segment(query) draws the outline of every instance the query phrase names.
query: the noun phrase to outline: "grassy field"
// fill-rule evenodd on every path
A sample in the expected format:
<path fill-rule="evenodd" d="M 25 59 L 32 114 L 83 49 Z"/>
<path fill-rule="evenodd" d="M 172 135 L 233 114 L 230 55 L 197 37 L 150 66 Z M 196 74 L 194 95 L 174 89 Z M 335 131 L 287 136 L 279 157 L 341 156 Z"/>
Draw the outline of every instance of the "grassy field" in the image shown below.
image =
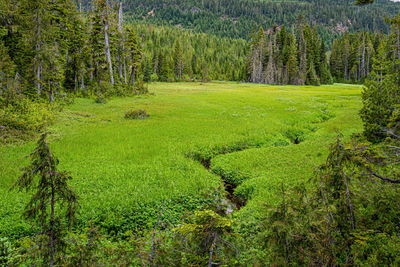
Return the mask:
<path fill-rule="evenodd" d="M 171 220 L 176 220 L 187 211 L 201 207 L 210 193 L 221 184 L 221 178 L 211 173 L 218 173 L 237 186 L 236 194 L 248 199 L 249 204 L 236 214 L 243 215 L 248 214 L 259 205 L 260 201 L 273 202 L 278 187 L 283 183 L 287 185 L 308 179 L 312 174 L 314 167 L 323 162 L 327 152 L 327 145 L 334 140 L 339 130 L 347 136 L 362 129 L 358 114 L 361 104 L 360 97 L 361 87 L 341 84 L 317 87 L 275 86 L 218 82 L 212 83 L 156 83 L 149 86 L 154 95 L 131 98 L 115 98 L 104 104 L 97 104 L 91 99 L 78 99 L 57 116 L 57 122 L 49 128 L 51 147 L 60 160 L 60 169 L 69 170 L 74 179 L 72 183 L 80 198 L 81 210 L 78 221 L 82 226 L 91 220 L 101 225 L 110 233 L 115 234 L 151 225 L 156 218 L 158 208 L 165 202 Z M 9 188 L 20 173 L 20 168 L 27 163 L 26 155 L 34 148 L 33 142 L 24 145 L 0 147 L 0 235 L 21 235 L 32 230 L 30 224 L 21 219 L 21 212 L 29 196 L 23 193 L 9 192 Z M 150 118 L 143 120 L 124 120 L 125 110 L 144 108 L 150 114 Z M 210 161 L 212 172 L 207 171 L 199 162 L 193 159 Z"/>

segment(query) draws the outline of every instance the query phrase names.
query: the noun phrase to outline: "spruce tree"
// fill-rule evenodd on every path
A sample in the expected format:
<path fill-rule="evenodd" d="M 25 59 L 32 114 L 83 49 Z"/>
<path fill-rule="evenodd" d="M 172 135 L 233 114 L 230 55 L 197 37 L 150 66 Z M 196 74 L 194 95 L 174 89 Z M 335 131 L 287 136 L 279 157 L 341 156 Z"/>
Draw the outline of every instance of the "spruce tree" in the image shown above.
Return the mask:
<path fill-rule="evenodd" d="M 48 238 L 48 244 L 45 244 L 43 254 L 47 258 L 47 262 L 51 267 L 55 264 L 57 249 L 60 247 L 63 230 L 61 219 L 66 219 L 70 225 L 75 217 L 76 210 L 78 206 L 77 200 L 77 196 L 67 183 L 73 178 L 68 173 L 58 171 L 57 168 L 59 161 L 51 151 L 47 142 L 47 134 L 45 131 L 41 136 L 34 151 L 30 155 L 30 159 L 31 163 L 23 169 L 23 173 L 17 180 L 11 189 L 17 188 L 19 191 L 34 192 L 25 208 L 24 215 L 26 218 L 35 220 L 39 223 L 41 228 Z M 62 216 L 56 213 L 63 209 L 65 209 L 65 214 Z"/>
<path fill-rule="evenodd" d="M 180 40 L 177 40 L 174 47 L 174 71 L 175 75 L 178 80 L 182 80 L 182 74 L 184 65 L 183 63 L 183 59 L 182 46 Z"/>
<path fill-rule="evenodd" d="M 127 83 L 133 87 L 131 88 L 135 88 L 136 74 L 140 65 L 140 63 L 142 56 L 142 50 L 140 46 L 139 40 L 136 35 L 134 31 L 131 27 L 127 27 L 126 32 L 126 48 L 129 60 L 129 61 L 128 65 L 130 70 L 129 83 Z"/>
<path fill-rule="evenodd" d="M 289 48 L 290 47 L 289 51 L 290 51 L 287 64 L 287 68 L 288 78 L 289 84 L 299 84 L 299 80 L 298 76 L 299 74 L 298 55 L 298 51 L 295 34 L 293 32 L 290 36 L 290 44 Z"/>

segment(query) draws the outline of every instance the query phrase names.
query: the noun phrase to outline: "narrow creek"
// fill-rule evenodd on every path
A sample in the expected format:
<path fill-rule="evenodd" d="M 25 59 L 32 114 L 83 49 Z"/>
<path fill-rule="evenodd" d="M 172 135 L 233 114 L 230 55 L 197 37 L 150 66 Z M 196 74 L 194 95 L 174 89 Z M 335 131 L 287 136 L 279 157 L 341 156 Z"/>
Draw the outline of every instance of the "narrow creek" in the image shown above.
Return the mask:
<path fill-rule="evenodd" d="M 226 206 L 226 208 L 225 213 L 228 215 L 234 212 L 239 210 L 247 204 L 247 202 L 239 198 L 234 194 L 237 187 L 238 186 L 228 182 L 227 181 L 224 177 L 213 172 L 212 173 L 211 167 L 211 163 L 212 159 L 202 160 L 200 162 L 206 170 L 216 176 L 220 177 L 220 178 L 224 184 L 226 193 L 226 199 L 222 200 L 222 204 Z"/>

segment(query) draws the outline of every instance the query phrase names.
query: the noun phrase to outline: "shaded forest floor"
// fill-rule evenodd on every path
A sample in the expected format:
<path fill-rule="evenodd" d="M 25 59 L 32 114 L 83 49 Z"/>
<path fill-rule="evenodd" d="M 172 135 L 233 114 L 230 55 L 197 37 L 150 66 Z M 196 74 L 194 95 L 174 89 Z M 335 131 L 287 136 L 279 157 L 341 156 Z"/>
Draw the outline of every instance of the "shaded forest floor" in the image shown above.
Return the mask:
<path fill-rule="evenodd" d="M 363 87 L 340 84 L 316 87 L 308 86 L 273 86 L 253 84 L 216 82 L 212 83 L 153 83 L 148 86 L 153 95 L 125 98 L 115 98 L 102 105 L 88 99 L 76 99 L 74 103 L 58 114 L 55 124 L 49 128 L 51 146 L 60 161 L 60 169 L 69 171 L 73 178 L 72 184 L 80 198 L 81 210 L 78 220 L 78 227 L 94 221 L 105 227 L 110 234 L 118 234 L 150 225 L 156 220 L 158 207 L 166 201 L 171 222 L 177 222 L 186 211 L 199 208 L 207 198 L 221 183 L 221 177 L 236 187 L 234 194 L 249 203 L 238 212 L 233 213 L 240 225 L 256 215 L 261 202 L 273 204 L 278 196 L 277 192 L 282 184 L 288 185 L 307 180 L 312 176 L 315 167 L 326 159 L 328 144 L 334 141 L 338 130 L 348 137 L 353 133 L 362 131 L 358 113 L 361 106 L 360 94 Z M 0 146 L 0 236 L 22 235 L 32 231 L 30 223 L 21 219 L 21 211 L 29 198 L 26 194 L 8 191 L 14 181 L 20 174 L 20 168 L 28 163 L 26 157 L 33 148 L 34 142 L 16 146 Z M 126 120 L 123 113 L 131 109 L 144 109 L 151 117 L 141 120 Z M 201 161 L 208 161 L 209 171 L 202 166 Z"/>

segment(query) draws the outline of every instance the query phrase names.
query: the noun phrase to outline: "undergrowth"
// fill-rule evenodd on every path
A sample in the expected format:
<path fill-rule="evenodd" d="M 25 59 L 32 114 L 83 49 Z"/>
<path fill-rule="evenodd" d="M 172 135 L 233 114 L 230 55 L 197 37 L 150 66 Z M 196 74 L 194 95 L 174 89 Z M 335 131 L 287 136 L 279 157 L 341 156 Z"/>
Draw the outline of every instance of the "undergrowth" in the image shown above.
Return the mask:
<path fill-rule="evenodd" d="M 44 130 L 47 125 L 53 121 L 55 107 L 43 102 L 39 102 L 33 101 L 25 97 L 15 97 L 11 102 L 0 101 L 0 143 L 9 143 L 18 142 L 31 139 L 36 136 L 36 134 Z"/>

